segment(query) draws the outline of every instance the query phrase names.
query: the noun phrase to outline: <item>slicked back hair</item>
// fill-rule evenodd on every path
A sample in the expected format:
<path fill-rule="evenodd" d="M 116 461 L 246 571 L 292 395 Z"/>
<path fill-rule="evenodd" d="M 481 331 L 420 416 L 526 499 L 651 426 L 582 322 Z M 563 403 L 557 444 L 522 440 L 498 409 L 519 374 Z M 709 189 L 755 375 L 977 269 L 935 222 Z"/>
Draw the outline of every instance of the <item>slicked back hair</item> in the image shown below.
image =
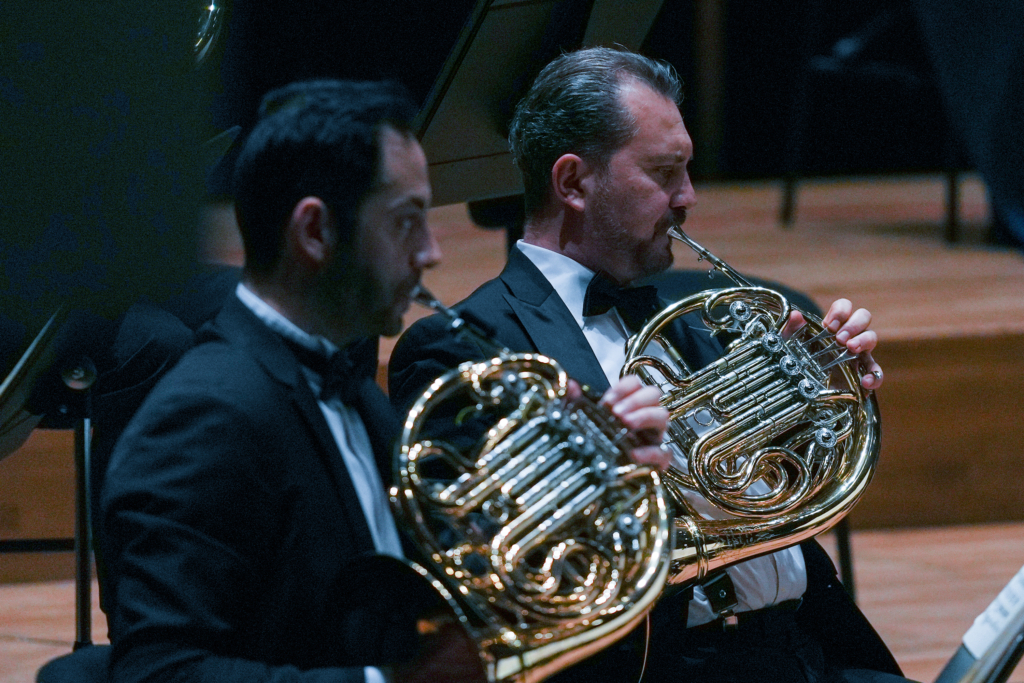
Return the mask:
<path fill-rule="evenodd" d="M 561 55 L 545 67 L 516 108 L 510 128 L 509 145 L 524 182 L 526 214 L 533 215 L 542 207 L 549 194 L 552 165 L 561 155 L 571 153 L 604 167 L 613 154 L 637 134 L 637 121 L 619 99 L 620 88 L 631 81 L 642 83 L 679 105 L 682 100 L 682 84 L 674 68 L 670 64 L 621 49 L 599 47 L 585 49 Z"/>
<path fill-rule="evenodd" d="M 379 182 L 382 130 L 388 127 L 408 136 L 416 107 L 403 87 L 397 83 L 323 80 L 292 83 L 267 94 L 261 103 L 259 120 L 247 138 L 236 162 L 233 182 L 236 217 L 243 242 L 247 271 L 266 274 L 274 268 L 281 257 L 285 227 L 296 204 L 306 196 L 323 199 L 335 219 L 341 244 L 351 243 L 361 204 Z"/>

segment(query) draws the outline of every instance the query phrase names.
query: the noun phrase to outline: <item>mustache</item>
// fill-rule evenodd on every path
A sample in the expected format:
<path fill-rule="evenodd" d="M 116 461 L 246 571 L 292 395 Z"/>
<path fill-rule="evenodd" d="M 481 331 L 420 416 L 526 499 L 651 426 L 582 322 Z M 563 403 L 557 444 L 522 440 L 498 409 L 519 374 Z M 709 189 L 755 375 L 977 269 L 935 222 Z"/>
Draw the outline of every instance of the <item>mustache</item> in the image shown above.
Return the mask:
<path fill-rule="evenodd" d="M 676 228 L 680 227 L 686 222 L 687 216 L 687 211 L 686 207 L 672 208 L 669 213 L 662 219 L 660 227 L 661 227 L 666 231 L 671 228 L 676 227 Z"/>
<path fill-rule="evenodd" d="M 421 280 L 422 274 L 417 272 L 406 279 L 402 284 L 402 289 L 403 295 L 407 295 L 411 299 L 415 299 L 420 290 L 423 289 Z"/>
<path fill-rule="evenodd" d="M 679 207 L 679 208 L 672 209 L 673 226 L 677 227 L 681 227 L 686 221 L 687 217 L 687 211 L 686 207 Z"/>

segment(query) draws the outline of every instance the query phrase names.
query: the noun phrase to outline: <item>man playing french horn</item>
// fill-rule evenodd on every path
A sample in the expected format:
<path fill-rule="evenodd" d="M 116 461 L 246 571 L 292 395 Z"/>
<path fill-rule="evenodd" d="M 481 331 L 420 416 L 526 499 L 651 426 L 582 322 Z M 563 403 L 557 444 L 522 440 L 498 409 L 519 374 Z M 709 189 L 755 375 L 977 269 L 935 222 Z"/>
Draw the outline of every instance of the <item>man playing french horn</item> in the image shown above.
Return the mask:
<path fill-rule="evenodd" d="M 667 269 L 673 262 L 669 230 L 682 224 L 697 201 L 686 169 L 694 151 L 679 111 L 681 84 L 670 66 L 625 51 L 595 47 L 561 56 L 545 68 L 517 108 L 510 131 L 510 146 L 524 178 L 526 215 L 524 238 L 512 249 L 504 271 L 454 308 L 482 319 L 495 328 L 498 341 L 514 351 L 537 351 L 558 360 L 570 375 L 599 391 L 616 380 L 626 359 L 625 342 L 661 304 L 649 289 L 635 290 L 624 299 L 613 299 L 615 289 Z M 812 540 L 732 566 L 691 589 L 666 594 L 654 609 L 647 624 L 616 645 L 551 679 L 561 681 L 636 681 L 642 669 L 646 681 L 808 681 L 899 681 L 900 670 L 894 659 L 837 580 L 834 566 L 817 543 Z M 482 359 L 486 354 L 470 341 L 453 338 L 443 319 L 435 315 L 411 326 L 392 354 L 389 385 L 392 403 L 405 410 L 435 377 L 467 360 Z M 866 391 L 881 387 L 882 371 L 870 354 L 877 343 L 868 312 L 841 298 L 832 305 L 822 321 L 839 345 L 859 360 L 859 381 Z M 724 354 L 720 340 L 697 320 L 676 326 L 675 346 L 691 368 L 702 368 Z M 802 322 L 796 312 L 783 333 L 792 333 Z M 703 512 L 711 506 L 696 499 L 692 505 Z"/>
<path fill-rule="evenodd" d="M 386 497 L 398 421 L 374 379 L 377 335 L 396 335 L 424 272 L 441 258 L 426 220 L 431 197 L 425 157 L 409 126 L 415 109 L 403 89 L 393 84 L 317 81 L 290 84 L 265 96 L 259 122 L 242 147 L 235 173 L 236 210 L 246 255 L 241 282 L 196 344 L 147 397 L 114 451 L 103 490 L 102 552 L 108 568 L 106 581 L 112 650 L 109 680 L 121 683 L 148 681 L 400 683 L 471 682 L 485 680 L 477 648 L 449 620 L 421 639 L 409 581 L 392 584 L 364 566 L 367 559 L 403 558 L 407 551 Z M 630 378 L 605 395 L 605 402 L 639 440 L 632 457 L 659 461 L 666 416 L 655 391 Z"/>

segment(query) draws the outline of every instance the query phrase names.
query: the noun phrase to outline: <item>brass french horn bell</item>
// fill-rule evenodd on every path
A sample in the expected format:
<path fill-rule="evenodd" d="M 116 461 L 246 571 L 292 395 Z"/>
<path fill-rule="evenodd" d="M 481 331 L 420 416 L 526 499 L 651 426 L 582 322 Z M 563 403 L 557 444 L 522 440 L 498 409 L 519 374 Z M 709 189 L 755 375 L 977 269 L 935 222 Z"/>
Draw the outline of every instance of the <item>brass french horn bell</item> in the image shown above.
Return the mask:
<path fill-rule="evenodd" d="M 672 544 L 668 503 L 657 471 L 631 462 L 632 434 L 589 395 L 573 396 L 567 375 L 558 363 L 540 354 L 513 354 L 476 334 L 476 340 L 494 353 L 490 360 L 464 363 L 435 380 L 411 409 L 405 421 L 396 460 L 396 486 L 391 490 L 394 509 L 427 561 L 418 573 L 431 580 L 478 648 L 490 681 L 537 682 L 605 647 L 628 633 L 652 608 L 666 582 Z M 449 317 L 451 328 L 471 333 L 473 327 L 421 289 L 416 300 Z M 438 423 L 445 428 L 439 434 L 430 427 Z M 467 429 L 479 434 L 466 441 Z"/>

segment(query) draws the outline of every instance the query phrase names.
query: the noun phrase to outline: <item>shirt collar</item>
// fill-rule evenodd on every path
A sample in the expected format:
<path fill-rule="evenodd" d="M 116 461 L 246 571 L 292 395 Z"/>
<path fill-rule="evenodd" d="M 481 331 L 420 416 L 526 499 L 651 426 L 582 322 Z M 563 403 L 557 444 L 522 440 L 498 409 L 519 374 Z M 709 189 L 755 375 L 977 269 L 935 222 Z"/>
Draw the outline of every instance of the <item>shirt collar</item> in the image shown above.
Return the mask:
<path fill-rule="evenodd" d="M 322 336 L 308 334 L 263 300 L 250 289 L 240 282 L 236 288 L 236 295 L 247 308 L 272 330 L 286 339 L 312 351 L 321 354 L 325 357 L 329 357 L 339 350 L 337 346 Z"/>
<path fill-rule="evenodd" d="M 587 287 L 596 273 L 569 257 L 539 246 L 526 243 L 520 239 L 515 246 L 537 267 L 552 286 L 582 329 L 584 323 L 582 312 Z"/>

